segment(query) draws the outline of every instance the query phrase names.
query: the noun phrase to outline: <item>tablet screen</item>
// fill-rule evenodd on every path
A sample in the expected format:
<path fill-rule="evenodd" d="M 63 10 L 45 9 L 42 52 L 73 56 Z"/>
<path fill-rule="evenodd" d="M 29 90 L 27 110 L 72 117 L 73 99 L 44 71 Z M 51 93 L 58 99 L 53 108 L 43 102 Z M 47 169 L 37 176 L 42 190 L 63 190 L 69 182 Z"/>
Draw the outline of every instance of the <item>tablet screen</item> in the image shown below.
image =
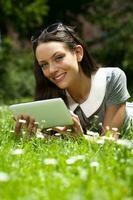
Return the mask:
<path fill-rule="evenodd" d="M 26 103 L 22 103 L 18 104 L 10 105 L 9 108 L 12 112 L 15 117 L 16 117 L 19 115 L 28 115 L 34 118 L 39 123 L 39 127 L 41 125 L 43 125 L 43 128 L 48 128 L 57 126 L 72 125 L 73 123 L 73 121 L 69 110 L 62 99 L 60 98 L 56 98 L 52 99 L 45 100 L 30 102 Z"/>

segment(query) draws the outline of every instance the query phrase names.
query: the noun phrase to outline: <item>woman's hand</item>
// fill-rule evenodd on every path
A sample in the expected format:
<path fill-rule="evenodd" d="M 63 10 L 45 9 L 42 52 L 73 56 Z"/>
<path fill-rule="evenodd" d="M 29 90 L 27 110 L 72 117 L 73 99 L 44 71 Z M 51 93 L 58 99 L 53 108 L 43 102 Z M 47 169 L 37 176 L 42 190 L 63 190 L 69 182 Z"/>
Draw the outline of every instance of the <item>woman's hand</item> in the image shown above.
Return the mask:
<path fill-rule="evenodd" d="M 84 134 L 80 121 L 78 116 L 72 112 L 71 113 L 72 118 L 73 122 L 73 125 L 71 130 L 69 127 L 69 130 L 66 126 L 62 127 L 55 127 L 52 129 L 62 134 L 65 134 L 66 136 L 75 137 L 79 136 L 83 136 Z"/>
<path fill-rule="evenodd" d="M 15 131 L 16 135 L 20 135 L 22 131 L 23 128 L 26 128 L 28 133 L 30 136 L 36 133 L 37 129 L 37 122 L 36 124 L 35 119 L 30 117 L 31 116 L 24 115 L 20 115 L 16 118 L 18 119 L 15 119 L 16 123 L 15 127 Z"/>
<path fill-rule="evenodd" d="M 84 132 L 81 125 L 78 115 L 77 115 L 72 112 L 71 113 L 74 124 L 73 125 L 73 130 L 72 134 L 75 136 L 79 136 L 77 135 L 81 136 L 84 135 Z"/>

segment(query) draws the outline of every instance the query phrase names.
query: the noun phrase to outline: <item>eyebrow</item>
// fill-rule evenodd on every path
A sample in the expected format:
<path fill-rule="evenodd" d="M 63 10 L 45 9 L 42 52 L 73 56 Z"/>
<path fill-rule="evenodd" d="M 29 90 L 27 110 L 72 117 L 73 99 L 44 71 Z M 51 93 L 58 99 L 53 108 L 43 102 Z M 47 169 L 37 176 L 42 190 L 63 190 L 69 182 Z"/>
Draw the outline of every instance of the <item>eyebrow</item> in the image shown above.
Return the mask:
<path fill-rule="evenodd" d="M 51 58 L 55 57 L 56 53 L 57 54 L 62 52 L 58 51 L 54 53 L 51 57 Z M 39 63 L 41 63 L 48 62 L 46 60 L 40 60 Z"/>

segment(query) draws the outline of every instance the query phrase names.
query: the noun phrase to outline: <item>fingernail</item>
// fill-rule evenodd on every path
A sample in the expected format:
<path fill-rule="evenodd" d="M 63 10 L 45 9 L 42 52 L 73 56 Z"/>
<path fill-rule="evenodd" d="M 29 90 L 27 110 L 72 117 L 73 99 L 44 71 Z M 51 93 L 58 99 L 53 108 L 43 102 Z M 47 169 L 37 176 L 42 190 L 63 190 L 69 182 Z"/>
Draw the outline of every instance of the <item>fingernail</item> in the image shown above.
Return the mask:
<path fill-rule="evenodd" d="M 20 119 L 19 118 L 18 122 L 24 124 L 26 123 L 26 120 Z"/>

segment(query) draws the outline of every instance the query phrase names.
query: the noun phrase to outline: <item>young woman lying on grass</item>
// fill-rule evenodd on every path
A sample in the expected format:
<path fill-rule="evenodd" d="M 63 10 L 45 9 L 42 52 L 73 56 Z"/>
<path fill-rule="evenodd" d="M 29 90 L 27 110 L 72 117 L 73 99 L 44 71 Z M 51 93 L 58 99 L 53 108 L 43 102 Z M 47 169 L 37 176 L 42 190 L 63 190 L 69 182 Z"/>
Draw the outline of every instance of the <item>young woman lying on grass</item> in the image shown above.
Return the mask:
<path fill-rule="evenodd" d="M 120 68 L 110 67 L 102 68 L 97 65 L 91 57 L 83 41 L 79 37 L 73 28 L 67 26 L 61 23 L 55 23 L 44 29 L 38 37 L 32 37 L 32 41 L 35 60 L 35 68 L 34 68 L 36 84 L 35 95 L 35 100 L 41 100 L 61 97 L 71 111 L 73 111 L 72 117 L 74 124 L 72 128 L 72 135 L 84 135 L 88 129 L 95 130 L 104 135 L 107 129 L 112 130 L 112 128 L 117 128 L 118 132 L 123 128 L 127 128 L 131 125 L 131 121 L 133 118 L 133 104 L 126 104 L 126 102 L 130 96 L 127 89 L 127 85 L 125 73 Z M 17 118 L 15 130 L 18 135 L 21 131 L 22 126 L 20 119 L 26 120 L 26 123 L 29 134 L 33 134 L 35 127 L 35 119 L 33 119 L 29 116 L 24 116 L 22 115 Z M 67 127 L 53 129 L 61 133 L 67 133 Z"/>

